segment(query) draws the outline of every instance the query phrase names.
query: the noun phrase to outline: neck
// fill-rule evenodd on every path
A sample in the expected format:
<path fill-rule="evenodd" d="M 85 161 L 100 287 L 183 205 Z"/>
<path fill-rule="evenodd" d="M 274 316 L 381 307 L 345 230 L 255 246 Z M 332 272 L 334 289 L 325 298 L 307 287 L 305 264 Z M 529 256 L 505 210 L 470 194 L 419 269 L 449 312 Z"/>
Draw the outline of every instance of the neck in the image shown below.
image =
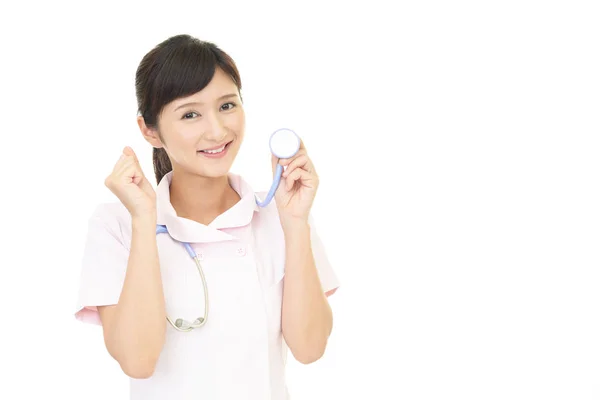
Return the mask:
<path fill-rule="evenodd" d="M 171 203 L 176 212 L 179 217 L 193 220 L 202 224 L 207 225 L 238 202 L 241 198 L 236 191 L 230 186 L 228 176 L 224 176 L 212 178 L 189 174 L 181 171 L 174 171 L 172 177 L 170 188 L 170 197 Z"/>

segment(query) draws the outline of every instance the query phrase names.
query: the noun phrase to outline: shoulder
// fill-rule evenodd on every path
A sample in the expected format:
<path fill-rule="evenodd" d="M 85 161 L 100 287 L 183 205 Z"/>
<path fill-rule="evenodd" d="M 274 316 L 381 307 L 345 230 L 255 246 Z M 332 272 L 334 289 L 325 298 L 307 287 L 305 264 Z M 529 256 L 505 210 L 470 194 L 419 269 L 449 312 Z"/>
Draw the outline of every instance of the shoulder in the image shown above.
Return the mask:
<path fill-rule="evenodd" d="M 101 221 L 109 225 L 118 224 L 131 223 L 131 218 L 129 212 L 123 204 L 119 202 L 107 202 L 96 205 L 89 219 L 97 220 Z"/>
<path fill-rule="evenodd" d="M 119 202 L 108 202 L 98 204 L 94 209 L 89 218 L 89 235 L 97 234 L 101 232 L 107 232 L 124 242 L 130 236 L 131 226 L 131 217 L 125 206 Z"/>

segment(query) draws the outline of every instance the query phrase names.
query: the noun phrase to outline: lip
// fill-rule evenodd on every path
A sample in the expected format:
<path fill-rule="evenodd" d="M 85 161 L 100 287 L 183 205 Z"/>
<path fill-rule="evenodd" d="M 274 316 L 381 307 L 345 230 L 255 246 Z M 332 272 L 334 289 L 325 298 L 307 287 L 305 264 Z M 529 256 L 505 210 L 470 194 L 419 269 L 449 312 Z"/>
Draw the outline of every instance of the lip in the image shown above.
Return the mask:
<path fill-rule="evenodd" d="M 211 150 L 215 150 L 227 145 L 231 143 L 234 140 L 230 140 L 232 141 L 222 143 L 222 144 L 209 148 L 206 148 L 198 150 L 199 151 Z"/>
<path fill-rule="evenodd" d="M 198 154 L 207 158 L 220 158 L 225 157 L 228 152 L 229 147 L 233 140 L 231 141 L 226 143 L 223 151 L 219 153 L 214 154 L 208 153 L 201 151 L 197 151 L 197 155 Z M 205 149 L 208 150 L 212 150 L 217 149 L 223 146 L 223 145 L 220 146 L 215 148 L 209 149 Z"/>

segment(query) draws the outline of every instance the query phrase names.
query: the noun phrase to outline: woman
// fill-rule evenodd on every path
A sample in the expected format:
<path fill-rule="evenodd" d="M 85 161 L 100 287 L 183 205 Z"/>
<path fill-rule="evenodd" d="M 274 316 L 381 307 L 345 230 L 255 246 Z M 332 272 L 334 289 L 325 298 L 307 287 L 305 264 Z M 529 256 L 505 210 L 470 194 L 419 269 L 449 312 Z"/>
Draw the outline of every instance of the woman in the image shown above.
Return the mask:
<path fill-rule="evenodd" d="M 83 261 L 79 301 L 76 316 L 79 320 L 102 325 L 106 349 L 131 379 L 131 399 L 288 399 L 284 371 L 288 347 L 297 361 L 311 364 L 323 355 L 332 327 L 332 313 L 327 299 L 339 286 L 309 213 L 318 187 L 318 175 L 303 145 L 292 159 L 271 159 L 274 172 L 277 162 L 286 168 L 273 202 L 261 209 L 255 199 L 265 199 L 265 192 L 255 193 L 242 177 L 229 171 L 244 139 L 245 117 L 241 96 L 241 80 L 234 61 L 216 45 L 180 34 L 161 43 L 143 57 L 136 74 L 136 93 L 139 107 L 138 124 L 143 136 L 153 148 L 153 162 L 157 184 L 156 192 L 143 173 L 132 148 L 126 147 L 105 183 L 121 202 L 100 205 L 91 217 Z M 200 261 L 199 269 L 182 244 L 188 242 Z M 157 234 L 157 225 L 164 226 L 168 234 Z M 202 278 L 203 272 L 207 285 L 207 303 Z"/>

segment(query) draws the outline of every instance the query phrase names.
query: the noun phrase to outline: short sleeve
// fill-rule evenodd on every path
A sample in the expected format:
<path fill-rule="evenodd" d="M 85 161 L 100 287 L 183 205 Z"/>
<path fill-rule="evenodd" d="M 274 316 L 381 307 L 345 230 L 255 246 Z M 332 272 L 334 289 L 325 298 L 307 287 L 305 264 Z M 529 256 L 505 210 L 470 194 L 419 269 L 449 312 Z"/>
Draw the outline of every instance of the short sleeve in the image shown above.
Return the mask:
<path fill-rule="evenodd" d="M 124 242 L 122 231 L 119 220 L 115 214 L 116 209 L 111 207 L 99 206 L 89 220 L 87 233 L 82 260 L 79 291 L 75 317 L 82 322 L 100 325 L 101 323 L 97 309 L 97 306 L 118 304 L 125 277 L 129 255 L 129 249 Z"/>
<path fill-rule="evenodd" d="M 314 219 L 311 214 L 309 218 L 311 245 L 314 259 L 321 283 L 324 292 L 332 294 L 340 285 L 339 279 L 332 266 L 328 257 L 324 244 L 319 235 Z"/>

